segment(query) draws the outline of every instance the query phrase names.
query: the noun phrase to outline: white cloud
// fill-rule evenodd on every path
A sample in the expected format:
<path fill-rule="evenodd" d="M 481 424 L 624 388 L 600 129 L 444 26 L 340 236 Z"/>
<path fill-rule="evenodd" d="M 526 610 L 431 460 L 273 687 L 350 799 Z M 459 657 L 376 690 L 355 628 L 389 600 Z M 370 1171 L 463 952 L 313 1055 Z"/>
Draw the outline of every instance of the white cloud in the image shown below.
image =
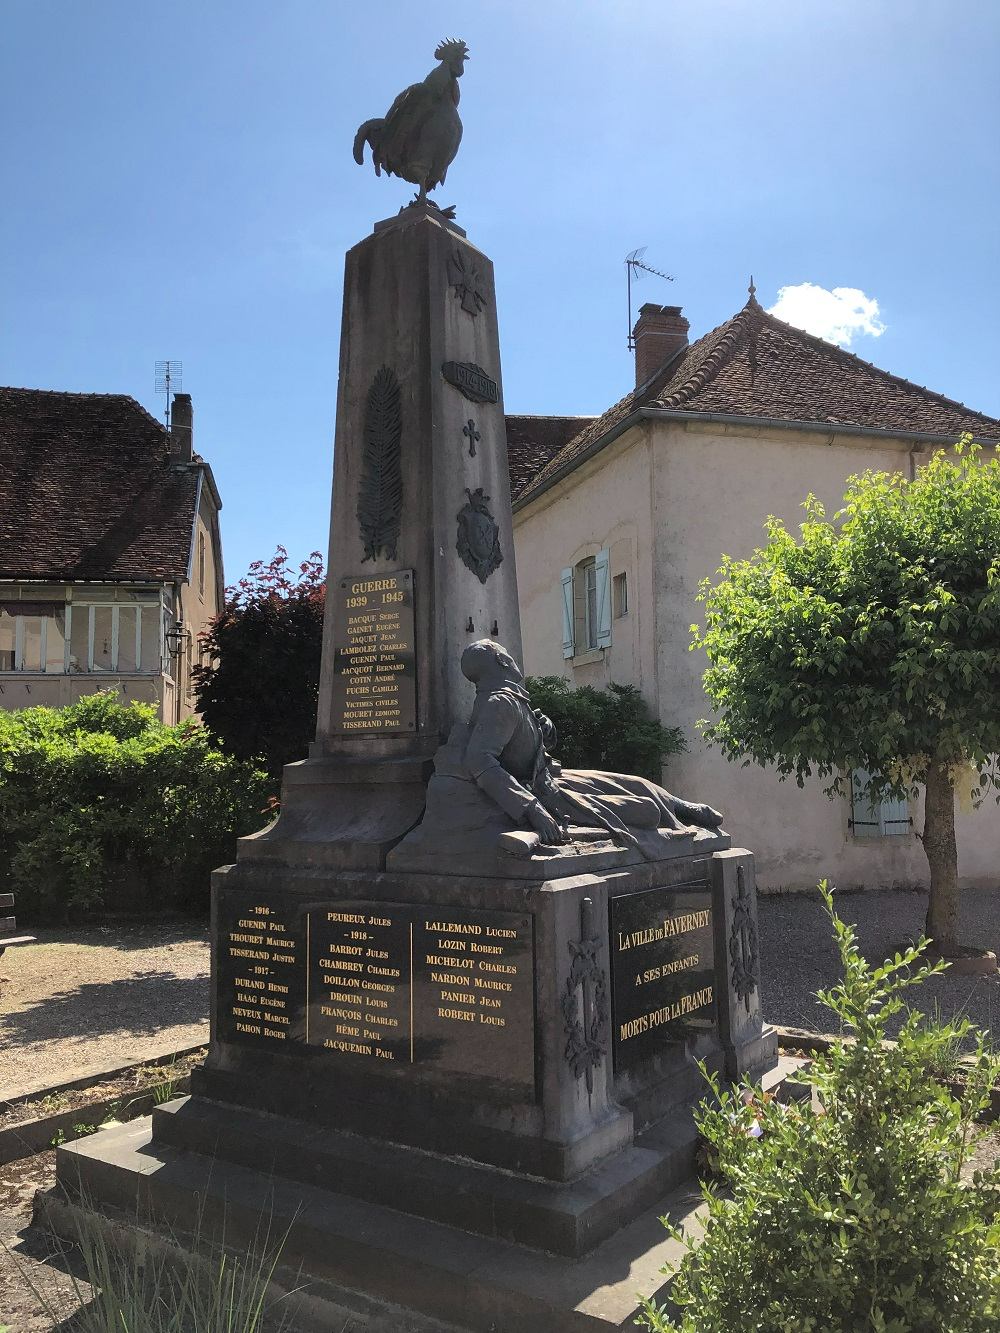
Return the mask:
<path fill-rule="evenodd" d="M 769 308 L 769 313 L 812 334 L 844 347 L 850 347 L 856 333 L 879 338 L 887 327 L 880 318 L 879 302 L 858 288 L 838 287 L 829 290 L 808 281 L 795 285 L 780 287 L 775 304 Z"/>

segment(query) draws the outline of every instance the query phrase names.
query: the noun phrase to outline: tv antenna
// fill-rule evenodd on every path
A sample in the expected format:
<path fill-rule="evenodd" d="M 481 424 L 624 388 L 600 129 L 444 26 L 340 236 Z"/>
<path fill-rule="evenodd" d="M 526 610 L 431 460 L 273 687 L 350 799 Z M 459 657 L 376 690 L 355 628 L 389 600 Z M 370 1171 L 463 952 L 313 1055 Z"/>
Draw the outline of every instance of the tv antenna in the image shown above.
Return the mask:
<path fill-rule="evenodd" d="M 178 360 L 163 360 L 155 362 L 155 391 L 166 395 L 165 415 L 165 423 L 169 431 L 170 425 L 172 394 L 180 390 L 182 383 L 182 362 Z"/>
<path fill-rule="evenodd" d="M 634 350 L 635 344 L 632 331 L 634 326 L 632 311 L 632 282 L 640 280 L 642 273 L 652 274 L 668 281 L 674 281 L 673 277 L 655 269 L 643 262 L 643 257 L 648 247 L 643 246 L 634 250 L 627 255 L 625 261 L 627 273 L 628 311 L 628 336 L 627 343 L 629 350 Z"/>

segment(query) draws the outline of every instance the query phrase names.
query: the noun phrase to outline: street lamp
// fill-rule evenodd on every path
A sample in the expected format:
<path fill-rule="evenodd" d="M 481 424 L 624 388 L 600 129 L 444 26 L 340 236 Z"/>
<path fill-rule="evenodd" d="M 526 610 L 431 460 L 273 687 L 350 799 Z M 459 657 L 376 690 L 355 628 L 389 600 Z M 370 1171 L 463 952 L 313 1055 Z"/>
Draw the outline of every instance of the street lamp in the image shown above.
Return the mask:
<path fill-rule="evenodd" d="M 179 619 L 165 634 L 167 649 L 171 658 L 176 659 L 181 657 L 191 639 L 191 633 L 185 626 L 183 620 Z"/>

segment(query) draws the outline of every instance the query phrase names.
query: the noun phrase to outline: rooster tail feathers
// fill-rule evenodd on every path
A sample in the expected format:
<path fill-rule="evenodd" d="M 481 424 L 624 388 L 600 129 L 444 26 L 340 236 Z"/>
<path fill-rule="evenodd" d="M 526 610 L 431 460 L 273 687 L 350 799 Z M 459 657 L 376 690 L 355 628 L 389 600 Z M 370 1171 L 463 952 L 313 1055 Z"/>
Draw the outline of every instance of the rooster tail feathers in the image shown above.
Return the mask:
<path fill-rule="evenodd" d="M 374 118 L 365 122 L 360 126 L 354 139 L 353 154 L 356 163 L 362 166 L 364 158 L 364 146 L 367 142 L 372 149 L 374 158 L 375 154 L 375 147 L 373 141 L 374 136 L 379 132 L 384 124 L 384 118 Z M 376 174 L 379 174 L 377 161 L 376 163 Z"/>

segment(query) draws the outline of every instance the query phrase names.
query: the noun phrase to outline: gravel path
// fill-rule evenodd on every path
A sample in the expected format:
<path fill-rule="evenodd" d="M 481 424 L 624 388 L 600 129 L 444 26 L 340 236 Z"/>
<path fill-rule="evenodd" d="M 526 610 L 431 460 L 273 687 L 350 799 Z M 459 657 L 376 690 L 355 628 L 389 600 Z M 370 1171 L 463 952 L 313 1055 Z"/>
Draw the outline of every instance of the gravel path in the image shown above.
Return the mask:
<path fill-rule="evenodd" d="M 167 1049 L 177 1049 L 207 1040 L 209 956 L 208 927 L 188 922 L 89 928 L 85 930 L 37 930 L 38 943 L 11 949 L 0 959 L 0 1094 L 3 1100 L 20 1088 L 66 1081 L 101 1069 L 146 1059 Z"/>
<path fill-rule="evenodd" d="M 814 1001 L 815 990 L 840 980 L 839 961 L 827 915 L 818 894 L 762 895 L 759 900 L 764 1012 L 769 1022 L 821 1032 L 836 1031 L 834 1015 Z M 869 963 L 879 963 L 921 935 L 927 908 L 927 893 L 888 890 L 836 893 L 837 914 L 857 927 L 860 946 Z M 937 1005 L 943 1017 L 964 1012 L 974 1023 L 993 1032 L 994 1040 L 1000 1045 L 1000 978 L 951 976 L 946 973 L 909 992 L 909 1003 L 933 1015 Z M 1000 952 L 1000 890 L 982 889 L 963 892 L 960 937 L 962 942 Z"/>

